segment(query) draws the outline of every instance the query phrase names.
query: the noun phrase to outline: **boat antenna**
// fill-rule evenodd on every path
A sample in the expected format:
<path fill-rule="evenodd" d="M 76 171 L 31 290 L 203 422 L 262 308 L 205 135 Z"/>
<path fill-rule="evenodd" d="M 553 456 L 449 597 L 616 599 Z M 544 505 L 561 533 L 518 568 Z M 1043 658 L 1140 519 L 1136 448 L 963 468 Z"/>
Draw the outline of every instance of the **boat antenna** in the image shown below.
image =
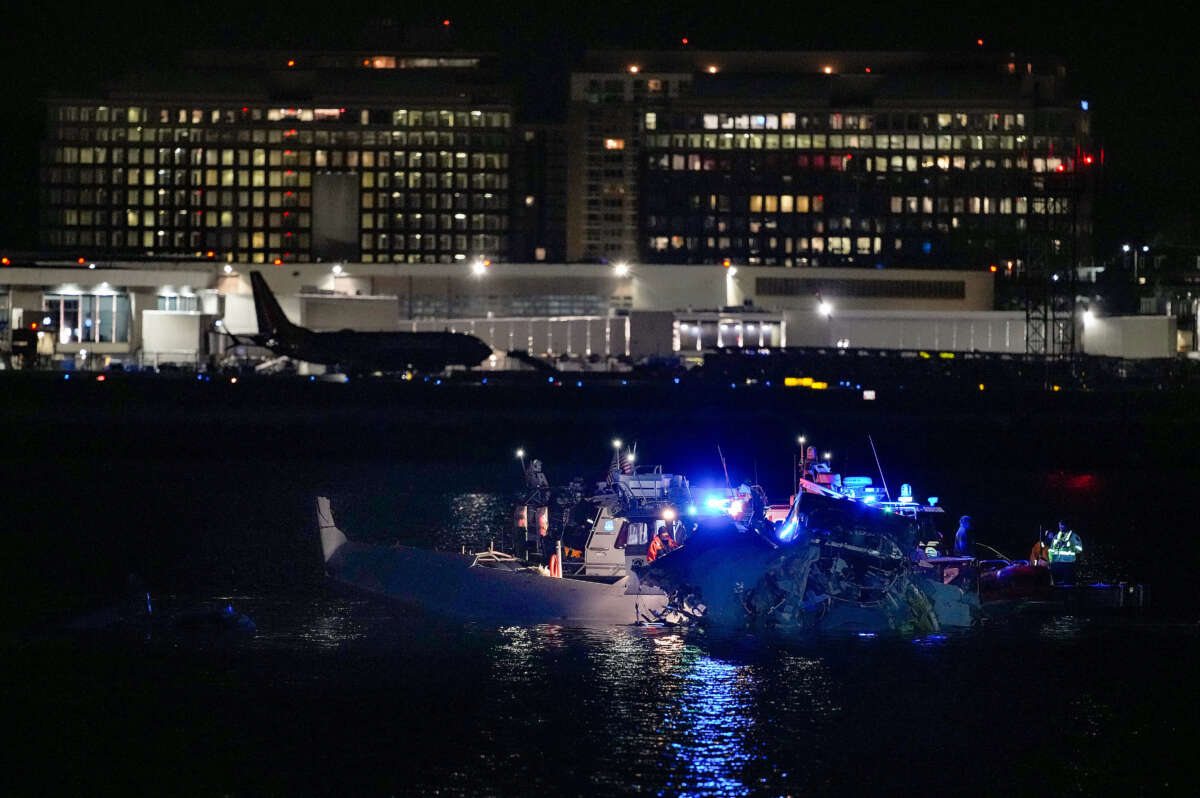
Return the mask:
<path fill-rule="evenodd" d="M 868 437 L 881 479 L 885 492 L 885 496 L 888 501 L 891 501 L 890 497 L 890 493 L 887 486 L 886 479 L 884 475 L 872 437 L 869 434 Z"/>
<path fill-rule="evenodd" d="M 732 491 L 731 483 L 729 477 L 725 459 L 718 443 L 717 448 L 719 458 L 721 462 L 728 490 Z"/>

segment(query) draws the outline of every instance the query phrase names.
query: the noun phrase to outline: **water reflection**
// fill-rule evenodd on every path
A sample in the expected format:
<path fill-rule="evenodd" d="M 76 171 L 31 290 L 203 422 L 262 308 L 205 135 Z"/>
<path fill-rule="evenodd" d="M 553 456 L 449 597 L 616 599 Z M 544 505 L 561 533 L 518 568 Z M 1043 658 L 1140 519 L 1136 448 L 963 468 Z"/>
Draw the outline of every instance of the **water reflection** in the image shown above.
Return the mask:
<path fill-rule="evenodd" d="M 668 790 L 683 795 L 745 795 L 751 791 L 740 775 L 750 758 L 746 737 L 753 723 L 751 715 L 755 684 L 747 666 L 739 666 L 701 655 L 693 657 L 680 657 L 683 668 L 681 688 L 673 698 L 674 710 L 664 717 L 664 732 L 671 740 L 671 753 L 686 762 L 686 772 L 682 779 L 667 781 Z"/>

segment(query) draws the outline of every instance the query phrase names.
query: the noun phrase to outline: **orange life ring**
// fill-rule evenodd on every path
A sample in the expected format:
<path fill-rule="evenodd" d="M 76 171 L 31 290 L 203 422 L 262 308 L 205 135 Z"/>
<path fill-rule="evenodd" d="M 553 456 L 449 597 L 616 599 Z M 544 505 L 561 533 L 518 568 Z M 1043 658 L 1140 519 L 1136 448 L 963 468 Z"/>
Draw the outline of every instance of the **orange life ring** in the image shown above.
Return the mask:
<path fill-rule="evenodd" d="M 550 557 L 548 568 L 551 577 L 556 578 L 561 578 L 562 575 L 561 570 L 561 564 L 558 555 L 555 554 Z"/>

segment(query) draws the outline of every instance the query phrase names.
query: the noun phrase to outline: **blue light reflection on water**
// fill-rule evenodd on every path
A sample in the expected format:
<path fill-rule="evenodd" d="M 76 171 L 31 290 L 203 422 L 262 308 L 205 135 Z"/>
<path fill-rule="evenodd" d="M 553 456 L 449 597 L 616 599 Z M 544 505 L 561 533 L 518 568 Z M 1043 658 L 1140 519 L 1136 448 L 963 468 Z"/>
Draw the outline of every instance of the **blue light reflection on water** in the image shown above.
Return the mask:
<path fill-rule="evenodd" d="M 667 783 L 665 794 L 696 795 L 745 795 L 751 789 L 735 775 L 743 769 L 750 756 L 744 736 L 752 722 L 748 712 L 753 686 L 744 666 L 739 667 L 701 654 L 693 659 L 682 674 L 684 684 L 675 697 L 673 710 L 664 719 L 664 732 L 676 740 L 671 746 L 687 763 L 687 778 L 683 784 Z"/>

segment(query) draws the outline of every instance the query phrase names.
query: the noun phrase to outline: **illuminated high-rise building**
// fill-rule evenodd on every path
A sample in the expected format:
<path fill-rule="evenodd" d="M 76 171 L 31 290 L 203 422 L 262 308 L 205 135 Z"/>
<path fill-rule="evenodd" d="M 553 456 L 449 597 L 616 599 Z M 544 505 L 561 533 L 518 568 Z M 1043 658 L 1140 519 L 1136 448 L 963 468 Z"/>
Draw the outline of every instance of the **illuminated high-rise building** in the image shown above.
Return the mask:
<path fill-rule="evenodd" d="M 133 75 L 110 85 L 97 96 L 50 98 L 42 167 L 40 244 L 48 250 L 99 258 L 198 258 L 254 263 L 329 261 L 448 263 L 474 258 L 529 259 L 527 252 L 512 253 L 514 196 L 528 193 L 512 179 L 514 108 L 511 87 L 499 78 L 484 54 L 390 52 L 330 53 L 274 52 L 189 54 L 178 72 Z"/>
<path fill-rule="evenodd" d="M 571 77 L 570 130 L 573 160 L 568 193 L 568 259 L 636 258 L 649 263 L 722 263 L 788 267 L 826 266 L 991 268 L 1002 277 L 1079 262 L 1088 254 L 1094 179 L 1102 158 L 1092 141 L 1088 103 L 1071 92 L 1062 63 L 980 51 L 959 56 L 914 53 L 828 52 L 681 52 L 614 51 L 590 53 Z"/>

